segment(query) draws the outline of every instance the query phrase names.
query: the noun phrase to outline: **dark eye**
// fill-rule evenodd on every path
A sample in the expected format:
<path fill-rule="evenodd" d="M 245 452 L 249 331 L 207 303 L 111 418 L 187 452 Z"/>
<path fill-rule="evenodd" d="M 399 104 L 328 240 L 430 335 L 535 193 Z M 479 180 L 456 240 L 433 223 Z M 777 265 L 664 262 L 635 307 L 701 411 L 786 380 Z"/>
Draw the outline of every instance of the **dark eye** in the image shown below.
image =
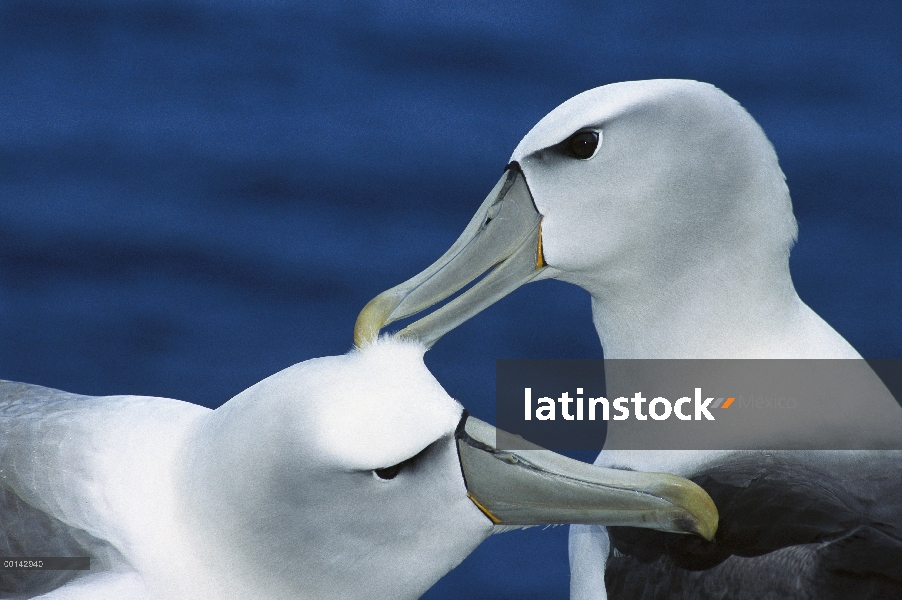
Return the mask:
<path fill-rule="evenodd" d="M 398 475 L 401 470 L 404 462 L 391 466 L 374 470 L 375 475 L 379 478 L 385 480 L 390 480 L 394 478 Z"/>
<path fill-rule="evenodd" d="M 423 460 L 436 445 L 441 443 L 441 439 L 425 448 L 415 455 L 401 462 L 394 465 L 382 468 L 377 468 L 372 471 L 375 477 L 381 480 L 391 480 L 397 477 L 401 471 L 414 467 Z"/>
<path fill-rule="evenodd" d="M 593 156 L 598 146 L 599 136 L 597 132 L 593 131 L 581 131 L 574 134 L 564 142 L 564 149 L 568 155 L 578 159 L 587 159 Z"/>

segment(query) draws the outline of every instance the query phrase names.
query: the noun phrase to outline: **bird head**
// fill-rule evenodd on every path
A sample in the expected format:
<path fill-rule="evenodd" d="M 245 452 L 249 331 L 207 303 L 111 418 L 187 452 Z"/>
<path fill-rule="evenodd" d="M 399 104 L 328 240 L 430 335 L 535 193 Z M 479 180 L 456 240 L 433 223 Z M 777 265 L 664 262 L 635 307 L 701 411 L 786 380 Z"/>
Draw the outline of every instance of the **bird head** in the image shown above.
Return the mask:
<path fill-rule="evenodd" d="M 709 275 L 715 262 L 718 269 L 734 272 L 768 269 L 785 271 L 796 228 L 786 183 L 771 144 L 755 121 L 737 102 L 710 84 L 680 80 L 653 80 L 610 84 L 577 95 L 550 112 L 518 143 L 504 174 L 452 248 L 425 271 L 374 298 L 361 313 L 354 333 L 358 345 L 372 339 L 386 324 L 417 314 L 453 295 L 488 270 L 480 281 L 445 305 L 399 332 L 430 347 L 439 337 L 525 283 L 552 277 L 580 285 L 598 298 L 610 298 L 639 289 L 659 290 L 668 283 Z"/>

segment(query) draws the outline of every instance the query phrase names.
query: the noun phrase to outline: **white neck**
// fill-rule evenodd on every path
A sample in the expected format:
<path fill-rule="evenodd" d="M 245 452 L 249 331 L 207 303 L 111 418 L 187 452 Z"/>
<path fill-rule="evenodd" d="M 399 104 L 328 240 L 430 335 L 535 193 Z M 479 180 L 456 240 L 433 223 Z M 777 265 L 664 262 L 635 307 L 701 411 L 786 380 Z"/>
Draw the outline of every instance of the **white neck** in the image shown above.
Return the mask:
<path fill-rule="evenodd" d="M 689 269 L 680 278 L 654 277 L 650 274 L 630 279 L 635 285 L 596 285 L 590 290 L 593 300 L 593 319 L 607 359 L 654 359 L 858 359 L 862 358 L 848 342 L 800 300 L 793 286 L 786 261 L 730 267 L 727 260 L 713 259 L 705 270 Z M 862 376 L 876 388 L 865 412 L 844 412 L 833 406 L 817 426 L 802 422 L 794 430 L 789 419 L 782 422 L 783 427 L 768 423 L 764 433 L 724 430 L 731 441 L 745 435 L 756 441 L 765 435 L 798 437 L 800 430 L 819 435 L 830 428 L 854 431 L 848 423 L 863 423 L 866 441 L 890 440 L 889 444 L 897 444 L 902 411 L 890 395 L 879 393 L 883 388 L 879 379 Z M 635 423 L 610 423 L 605 448 L 632 448 L 647 428 Z M 673 448 L 684 446 L 685 431 L 676 425 L 655 430 L 655 443 L 667 445 L 668 436 L 673 436 Z"/>
<path fill-rule="evenodd" d="M 794 288 L 785 258 L 742 264 L 728 257 L 708 259 L 704 268 L 686 269 L 681 276 L 660 272 L 648 272 L 613 283 L 580 284 L 592 293 L 594 323 L 607 358 L 860 358 L 859 354 L 837 333 L 800 300 Z"/>

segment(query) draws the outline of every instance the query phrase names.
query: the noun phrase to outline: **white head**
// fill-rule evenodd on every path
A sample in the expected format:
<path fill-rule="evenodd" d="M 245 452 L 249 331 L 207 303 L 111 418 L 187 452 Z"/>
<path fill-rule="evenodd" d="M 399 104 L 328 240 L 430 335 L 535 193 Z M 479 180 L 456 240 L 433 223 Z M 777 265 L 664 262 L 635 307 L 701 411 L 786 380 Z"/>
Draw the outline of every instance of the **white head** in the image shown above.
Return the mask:
<path fill-rule="evenodd" d="M 710 84 L 680 80 L 654 80 L 611 84 L 577 95 L 551 111 L 520 142 L 504 175 L 452 249 L 427 270 L 373 299 L 358 321 L 358 332 L 364 339 L 388 323 L 421 311 L 450 296 L 489 268 L 493 271 L 457 298 L 406 328 L 403 333 L 428 344 L 527 281 L 552 277 L 576 284 L 591 292 L 595 322 L 607 357 L 731 356 L 728 339 L 742 337 L 754 354 L 769 355 L 780 345 L 771 334 L 786 329 L 800 311 L 788 268 L 788 257 L 797 229 L 785 180 L 773 148 L 759 126 L 737 102 Z"/>
<path fill-rule="evenodd" d="M 711 256 L 729 256 L 738 263 L 759 263 L 764 260 L 784 266 L 797 231 L 788 192 L 775 152 L 760 127 L 737 102 L 710 84 L 680 80 L 655 80 L 611 84 L 576 95 L 543 118 L 521 141 L 510 159 L 520 165 L 542 219 L 542 236 L 545 261 L 560 279 L 576 282 L 591 290 L 592 285 L 653 279 L 656 285 L 662 274 L 672 280 L 701 263 L 710 265 Z M 581 132 L 597 133 L 598 146 L 589 158 L 582 159 L 568 153 L 567 142 Z"/>
<path fill-rule="evenodd" d="M 199 444 L 188 484 L 200 500 L 192 510 L 192 522 L 208 540 L 213 562 L 249 588 L 245 597 L 290 598 L 416 598 L 463 559 L 492 531 L 492 522 L 468 499 L 453 436 L 463 408 L 448 396 L 422 363 L 424 348 L 416 344 L 385 340 L 345 355 L 310 360 L 281 371 L 246 390 L 218 409 L 194 441 Z"/>

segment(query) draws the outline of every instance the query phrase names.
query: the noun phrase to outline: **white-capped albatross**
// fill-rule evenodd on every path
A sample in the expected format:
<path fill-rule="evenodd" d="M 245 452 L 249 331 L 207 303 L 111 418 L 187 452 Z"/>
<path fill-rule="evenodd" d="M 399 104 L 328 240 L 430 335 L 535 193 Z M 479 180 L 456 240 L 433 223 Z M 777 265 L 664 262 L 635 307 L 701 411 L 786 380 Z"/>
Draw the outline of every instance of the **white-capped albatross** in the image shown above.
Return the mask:
<path fill-rule="evenodd" d="M 594 323 L 607 358 L 861 359 L 853 347 L 797 297 L 787 260 L 797 231 L 787 186 L 772 146 L 753 118 L 734 100 L 712 85 L 680 79 L 614 83 L 582 93 L 551 111 L 521 140 L 503 176 L 452 248 L 424 272 L 376 297 L 361 314 L 356 331 L 364 339 L 393 321 L 416 314 L 450 296 L 489 269 L 484 278 L 451 301 L 399 332 L 428 344 L 522 284 L 550 277 L 576 284 L 591 293 Z M 721 512 L 721 528 L 712 543 L 675 540 L 664 534 L 643 535 L 633 529 L 575 525 L 571 529 L 571 596 L 576 600 L 620 598 L 902 597 L 902 454 L 899 450 L 750 452 L 604 450 L 595 463 L 620 468 L 668 471 L 696 480 L 710 492 Z M 865 448 L 902 448 L 902 408 L 887 393 L 862 405 L 853 420 L 827 424 L 866 433 Z M 610 422 L 606 447 L 620 448 L 626 430 Z M 798 438 L 819 433 L 799 429 Z"/>
<path fill-rule="evenodd" d="M 0 381 L 0 555 L 4 558 L 90 556 L 91 571 L 0 571 L 0 596 L 10 598 L 154 600 L 417 598 L 493 532 L 534 524 L 586 522 L 635 525 L 712 536 L 718 522 L 712 501 L 698 486 L 677 476 L 601 469 L 545 451 L 506 452 L 494 449 L 495 429 L 464 412 L 425 368 L 420 344 L 385 338 L 341 356 L 314 359 L 292 366 L 254 385 L 215 410 L 170 399 L 132 396 L 86 397 L 32 385 Z"/>

